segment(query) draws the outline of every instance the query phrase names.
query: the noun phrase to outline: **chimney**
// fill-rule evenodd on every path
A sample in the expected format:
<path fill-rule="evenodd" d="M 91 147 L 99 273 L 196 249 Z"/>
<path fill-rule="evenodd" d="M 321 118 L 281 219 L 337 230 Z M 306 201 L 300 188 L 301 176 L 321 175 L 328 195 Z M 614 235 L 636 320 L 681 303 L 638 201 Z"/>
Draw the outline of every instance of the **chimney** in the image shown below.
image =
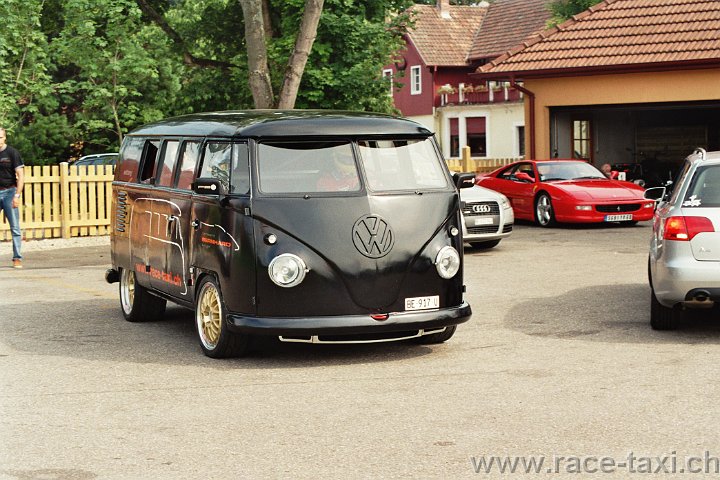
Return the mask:
<path fill-rule="evenodd" d="M 441 18 L 446 19 L 451 19 L 450 12 L 450 5 L 449 0 L 437 0 L 437 8 L 440 14 Z"/>

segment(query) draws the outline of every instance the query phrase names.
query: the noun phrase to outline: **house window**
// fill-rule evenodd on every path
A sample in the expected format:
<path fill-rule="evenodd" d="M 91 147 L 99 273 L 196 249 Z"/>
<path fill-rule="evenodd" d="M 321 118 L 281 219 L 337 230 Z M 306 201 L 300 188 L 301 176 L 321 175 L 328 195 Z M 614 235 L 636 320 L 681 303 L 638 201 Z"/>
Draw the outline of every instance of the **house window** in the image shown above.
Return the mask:
<path fill-rule="evenodd" d="M 411 90 L 411 94 L 413 95 L 422 94 L 421 73 L 421 66 L 412 66 L 411 69 L 410 78 Z"/>
<path fill-rule="evenodd" d="M 467 145 L 470 147 L 471 157 L 487 157 L 486 138 L 486 117 L 468 117 L 466 120 L 466 133 Z"/>
<path fill-rule="evenodd" d="M 518 156 L 523 158 L 525 155 L 525 126 L 517 126 L 516 129 L 517 148 Z"/>
<path fill-rule="evenodd" d="M 572 146 L 573 150 L 572 154 L 572 158 L 583 159 L 588 161 L 592 161 L 592 149 L 591 126 L 590 120 L 584 119 L 573 119 L 572 138 Z"/>
<path fill-rule="evenodd" d="M 450 134 L 450 157 L 460 157 L 459 146 L 459 118 L 449 118 Z"/>
<path fill-rule="evenodd" d="M 391 69 L 384 69 L 382 73 L 383 77 L 384 80 L 388 82 L 389 86 L 389 96 L 393 98 L 393 70 Z"/>

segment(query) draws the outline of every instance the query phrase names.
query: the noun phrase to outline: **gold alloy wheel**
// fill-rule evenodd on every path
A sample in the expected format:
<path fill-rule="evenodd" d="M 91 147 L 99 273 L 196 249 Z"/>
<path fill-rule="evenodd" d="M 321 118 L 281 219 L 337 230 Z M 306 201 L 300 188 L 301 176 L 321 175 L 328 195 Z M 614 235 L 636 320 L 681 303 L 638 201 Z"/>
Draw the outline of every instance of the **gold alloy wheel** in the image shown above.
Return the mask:
<path fill-rule="evenodd" d="M 200 338 L 203 344 L 207 349 L 211 350 L 215 348 L 219 341 L 221 333 L 222 310 L 219 292 L 212 282 L 208 282 L 203 287 L 200 296 L 197 309 L 196 318 Z"/>
<path fill-rule="evenodd" d="M 128 314 L 130 314 L 134 305 L 135 291 L 135 280 L 134 271 L 127 269 L 123 269 L 121 276 L 121 300 L 124 311 Z"/>

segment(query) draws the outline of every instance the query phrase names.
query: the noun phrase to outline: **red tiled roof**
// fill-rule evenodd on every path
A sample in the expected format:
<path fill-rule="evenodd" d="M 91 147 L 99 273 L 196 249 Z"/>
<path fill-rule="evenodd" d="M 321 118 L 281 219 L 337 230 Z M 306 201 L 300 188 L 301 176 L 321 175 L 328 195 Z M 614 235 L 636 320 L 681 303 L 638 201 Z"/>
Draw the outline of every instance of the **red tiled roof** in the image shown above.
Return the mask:
<path fill-rule="evenodd" d="M 476 34 L 468 56 L 469 60 L 488 58 L 494 58 L 506 52 L 534 34 L 544 31 L 551 14 L 546 5 L 549 0 L 499 0 L 490 5 L 479 29 Z"/>
<path fill-rule="evenodd" d="M 467 66 L 466 58 L 472 44 L 474 33 L 478 28 L 487 9 L 486 7 L 470 6 L 445 6 L 450 18 L 443 18 L 435 5 L 416 5 L 411 8 L 416 13 L 415 20 L 415 27 L 407 33 L 426 64 L 432 66 Z"/>
<path fill-rule="evenodd" d="M 706 63 L 720 64 L 720 0 L 605 0 L 595 6 L 553 29 L 544 32 L 478 69 L 477 73 L 513 73 L 523 75 L 603 69 L 629 69 L 671 64 Z"/>

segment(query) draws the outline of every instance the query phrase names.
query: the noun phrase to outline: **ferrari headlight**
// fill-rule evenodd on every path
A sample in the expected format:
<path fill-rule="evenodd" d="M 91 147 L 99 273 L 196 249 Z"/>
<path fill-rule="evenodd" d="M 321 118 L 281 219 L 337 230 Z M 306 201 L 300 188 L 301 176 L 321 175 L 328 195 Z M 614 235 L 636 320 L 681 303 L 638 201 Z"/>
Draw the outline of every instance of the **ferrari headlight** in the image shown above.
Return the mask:
<path fill-rule="evenodd" d="M 308 270 L 303 260 L 299 257 L 293 254 L 281 254 L 273 259 L 268 266 L 268 272 L 271 279 L 278 286 L 287 288 L 295 286 L 302 282 Z"/>
<path fill-rule="evenodd" d="M 455 276 L 459 270 L 460 266 L 460 257 L 457 251 L 452 246 L 445 246 L 439 251 L 435 260 L 435 265 L 439 275 L 445 279 L 449 279 Z"/>

